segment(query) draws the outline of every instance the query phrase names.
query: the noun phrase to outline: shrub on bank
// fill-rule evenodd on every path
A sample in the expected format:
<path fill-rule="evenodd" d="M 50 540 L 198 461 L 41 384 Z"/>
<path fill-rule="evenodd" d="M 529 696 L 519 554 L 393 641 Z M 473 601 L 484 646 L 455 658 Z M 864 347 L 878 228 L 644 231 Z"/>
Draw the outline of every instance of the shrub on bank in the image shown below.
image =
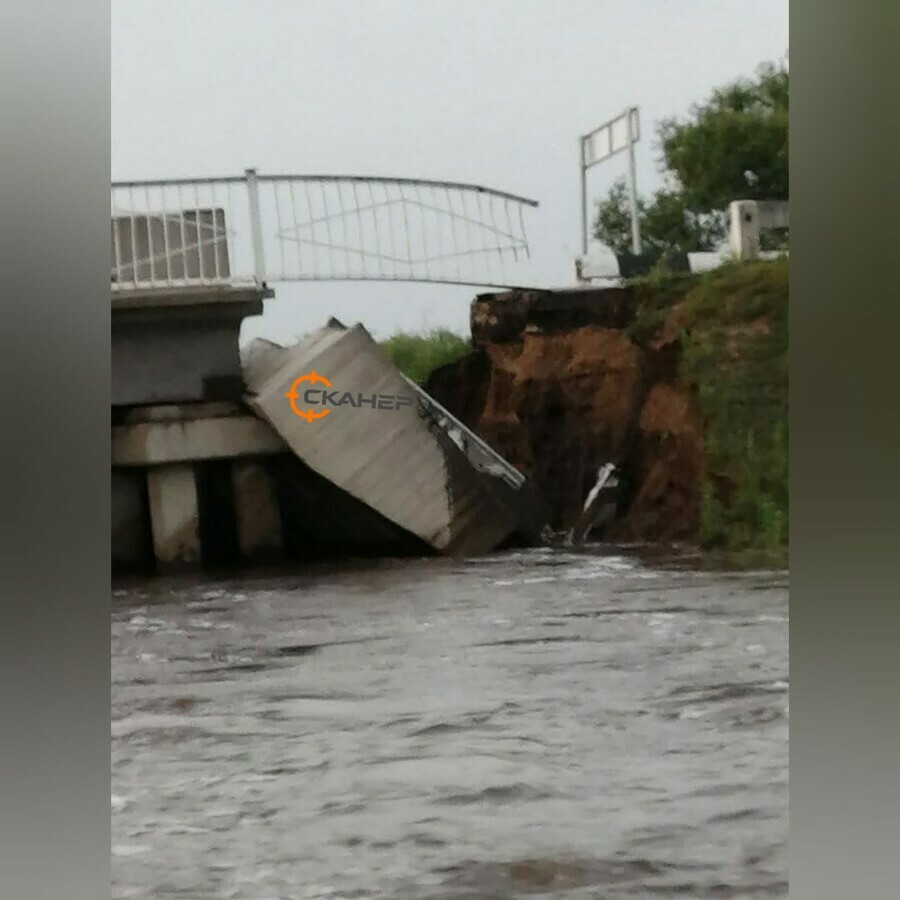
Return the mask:
<path fill-rule="evenodd" d="M 453 362 L 465 355 L 471 348 L 469 340 L 446 329 L 434 329 L 421 334 L 398 332 L 380 344 L 396 367 L 404 374 L 418 384 L 423 384 L 432 371 L 439 367 Z"/>

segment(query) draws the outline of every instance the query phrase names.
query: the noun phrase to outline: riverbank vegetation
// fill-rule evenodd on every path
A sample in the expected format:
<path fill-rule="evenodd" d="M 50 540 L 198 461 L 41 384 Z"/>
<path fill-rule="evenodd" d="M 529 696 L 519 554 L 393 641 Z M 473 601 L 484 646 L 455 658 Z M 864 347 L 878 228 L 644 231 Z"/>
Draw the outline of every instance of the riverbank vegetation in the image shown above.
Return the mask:
<path fill-rule="evenodd" d="M 656 129 L 660 171 L 665 185 L 651 196 L 638 197 L 637 203 L 644 254 L 659 257 L 669 252 L 713 251 L 726 237 L 726 211 L 731 200 L 789 200 L 788 148 L 789 144 L 789 70 L 786 59 L 761 66 L 755 75 L 717 88 L 704 102 L 696 105 L 685 119 L 664 119 Z M 631 222 L 625 181 L 618 180 L 596 206 L 593 235 L 618 254 L 627 253 L 631 247 Z M 764 242 L 773 241 L 770 249 L 779 249 L 786 241 L 786 235 L 763 235 Z"/>
<path fill-rule="evenodd" d="M 380 344 L 396 367 L 409 378 L 421 385 L 436 368 L 454 362 L 470 351 L 471 345 L 468 339 L 446 329 L 434 329 L 420 334 L 405 332 L 398 332 Z"/>
<path fill-rule="evenodd" d="M 427 388 L 478 432 L 493 437 L 496 448 L 515 464 L 520 446 L 535 444 L 534 458 L 541 461 L 570 458 L 572 446 L 589 446 L 590 436 L 632 429 L 631 449 L 621 463 L 631 488 L 622 511 L 630 540 L 664 540 L 669 531 L 709 552 L 709 556 L 781 558 L 788 545 L 788 262 L 784 259 L 727 265 L 703 274 L 673 274 L 660 270 L 628 284 L 634 317 L 615 340 L 612 328 L 605 331 L 611 357 L 598 359 L 594 370 L 581 372 L 578 389 L 568 393 L 570 343 L 585 340 L 579 355 L 591 354 L 595 330 L 575 328 L 552 335 L 529 337 L 557 350 L 539 354 L 540 366 L 517 374 L 531 385 L 529 413 L 523 414 L 522 397 L 506 388 L 490 410 L 470 408 L 467 401 L 509 381 L 509 372 L 494 380 L 490 367 L 474 381 L 451 368 L 439 384 L 430 382 Z M 423 385 L 434 370 L 461 360 L 472 348 L 469 340 L 445 329 L 418 334 L 400 333 L 381 343 L 388 355 L 404 374 Z M 652 408 L 666 423 L 643 432 L 641 423 L 623 424 L 616 402 L 589 405 L 575 415 L 584 390 L 602 392 L 607 370 L 643 384 L 636 401 L 642 407 L 651 395 L 665 398 L 671 409 Z M 549 430 L 531 408 L 545 394 L 551 407 L 570 415 L 568 427 Z M 634 373 L 621 370 L 624 338 L 637 352 Z M 518 422 L 520 432 L 496 431 L 489 415 L 505 413 L 504 423 Z M 560 503 L 581 502 L 581 492 L 573 486 L 574 494 L 554 498 Z M 650 482 L 658 494 L 643 496 L 638 508 L 632 502 Z M 681 397 L 690 397 L 695 412 L 682 412 Z M 544 487 L 559 488 L 560 469 Z M 686 437 L 698 427 L 703 434 L 699 442 Z M 656 500 L 663 504 L 665 522 L 657 512 Z M 666 446 L 680 447 L 671 457 Z M 530 472 L 540 482 L 542 472 Z"/>
<path fill-rule="evenodd" d="M 676 329 L 680 346 L 679 378 L 697 396 L 704 423 L 704 466 L 699 541 L 704 548 L 737 551 L 752 549 L 776 552 L 788 546 L 788 260 L 729 265 L 703 275 L 683 277 L 656 276 L 636 283 L 638 310 L 631 336 L 641 344 L 661 328 Z"/>

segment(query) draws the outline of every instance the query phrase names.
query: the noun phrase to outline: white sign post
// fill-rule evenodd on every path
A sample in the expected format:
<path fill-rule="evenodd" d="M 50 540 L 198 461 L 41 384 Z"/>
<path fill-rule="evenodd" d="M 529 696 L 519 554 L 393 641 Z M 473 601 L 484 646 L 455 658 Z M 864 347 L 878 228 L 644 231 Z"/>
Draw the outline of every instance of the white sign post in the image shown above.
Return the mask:
<path fill-rule="evenodd" d="M 641 253 L 640 228 L 637 205 L 636 173 L 634 147 L 640 136 L 638 107 L 629 107 L 624 112 L 580 138 L 581 175 L 582 249 L 583 256 L 587 256 L 589 227 L 588 220 L 586 175 L 589 168 L 624 150 L 628 152 L 628 182 L 633 254 Z"/>

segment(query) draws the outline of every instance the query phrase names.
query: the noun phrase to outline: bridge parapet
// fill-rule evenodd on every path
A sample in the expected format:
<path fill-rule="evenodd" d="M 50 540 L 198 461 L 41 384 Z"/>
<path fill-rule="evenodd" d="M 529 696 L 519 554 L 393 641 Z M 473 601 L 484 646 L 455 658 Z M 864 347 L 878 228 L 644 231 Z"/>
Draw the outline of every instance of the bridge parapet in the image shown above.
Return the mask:
<path fill-rule="evenodd" d="M 538 206 L 536 201 L 477 185 L 412 179 L 325 175 L 261 175 L 249 168 L 241 177 L 115 182 L 111 187 L 111 287 L 114 296 L 198 288 L 260 288 L 278 281 L 341 280 L 412 281 L 507 287 L 527 284 L 530 249 L 525 228 L 525 210 Z"/>

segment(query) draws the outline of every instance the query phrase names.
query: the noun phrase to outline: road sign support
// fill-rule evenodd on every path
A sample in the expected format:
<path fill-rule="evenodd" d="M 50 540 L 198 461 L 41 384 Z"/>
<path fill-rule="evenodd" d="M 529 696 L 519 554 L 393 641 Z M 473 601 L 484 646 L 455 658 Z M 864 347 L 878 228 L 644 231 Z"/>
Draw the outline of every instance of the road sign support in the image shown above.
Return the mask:
<path fill-rule="evenodd" d="M 628 155 L 628 196 L 631 225 L 632 253 L 639 255 L 642 249 L 639 218 L 634 145 L 640 138 L 639 117 L 639 108 L 634 106 L 580 138 L 581 212 L 581 233 L 582 255 L 587 257 L 589 232 L 587 188 L 587 169 L 622 151 L 626 151 Z"/>

